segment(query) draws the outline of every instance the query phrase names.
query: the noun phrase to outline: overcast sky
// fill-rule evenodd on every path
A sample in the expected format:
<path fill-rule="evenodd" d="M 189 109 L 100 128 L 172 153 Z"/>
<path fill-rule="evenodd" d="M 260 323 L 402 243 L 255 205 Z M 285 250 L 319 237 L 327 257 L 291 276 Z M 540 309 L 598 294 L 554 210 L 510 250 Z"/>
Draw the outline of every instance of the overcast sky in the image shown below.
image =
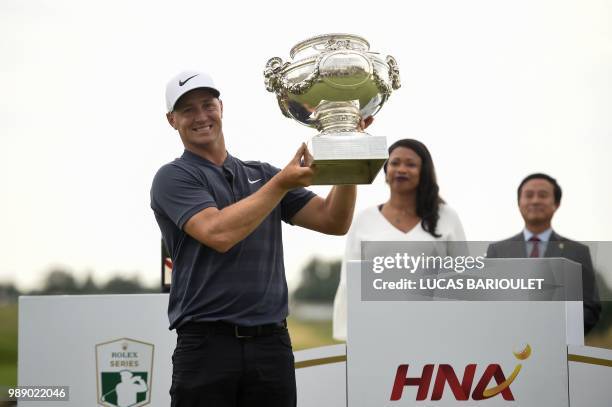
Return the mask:
<path fill-rule="evenodd" d="M 291 46 L 314 35 L 332 32 L 354 33 L 369 39 L 371 49 L 397 58 L 403 85 L 384 106 L 368 132 L 386 136 L 389 144 L 405 136 L 423 141 L 432 151 L 443 196 L 459 213 L 469 240 L 499 240 L 521 231 L 522 223 L 516 205 L 515 187 L 527 173 L 545 171 L 558 179 L 565 194 L 553 225 L 560 234 L 579 240 L 612 240 L 612 162 L 612 4 L 606 0 L 574 1 L 428 1 L 376 2 L 368 1 L 248 2 L 240 6 L 226 2 L 117 2 L 2 0 L 0 6 L 0 185 L 2 192 L 0 281 L 16 281 L 22 289 L 35 286 L 50 267 L 62 266 L 81 276 L 90 271 L 101 282 L 117 272 L 138 273 L 148 284 L 159 282 L 160 233 L 149 205 L 149 187 L 157 168 L 183 153 L 181 141 L 164 117 L 164 86 L 169 78 L 185 68 L 208 69 L 221 89 L 224 106 L 224 134 L 229 152 L 239 158 L 267 161 L 282 168 L 300 144 L 317 132 L 281 116 L 274 95 L 265 91 L 262 72 L 267 60 L 275 55 L 287 60 Z M 284 228 L 285 262 L 291 282 L 297 271 L 311 256 L 338 257 L 343 254 L 344 238 L 327 237 L 288 226 Z M 371 186 L 359 186 L 357 210 L 386 201 L 388 192 L 380 175 Z M 316 187 L 314 191 L 325 196 L 330 187 Z"/>

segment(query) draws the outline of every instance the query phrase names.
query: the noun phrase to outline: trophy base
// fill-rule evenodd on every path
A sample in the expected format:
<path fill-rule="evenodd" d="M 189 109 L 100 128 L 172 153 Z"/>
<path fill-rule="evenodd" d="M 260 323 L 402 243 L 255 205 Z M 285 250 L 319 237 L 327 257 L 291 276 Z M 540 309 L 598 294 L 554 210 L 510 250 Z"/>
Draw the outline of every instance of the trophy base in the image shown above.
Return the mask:
<path fill-rule="evenodd" d="M 337 132 L 339 133 L 317 135 L 311 139 L 308 146 L 317 169 L 312 185 L 370 184 L 371 184 L 382 167 L 388 156 L 386 142 L 386 138 L 381 136 L 374 136 L 360 132 Z"/>

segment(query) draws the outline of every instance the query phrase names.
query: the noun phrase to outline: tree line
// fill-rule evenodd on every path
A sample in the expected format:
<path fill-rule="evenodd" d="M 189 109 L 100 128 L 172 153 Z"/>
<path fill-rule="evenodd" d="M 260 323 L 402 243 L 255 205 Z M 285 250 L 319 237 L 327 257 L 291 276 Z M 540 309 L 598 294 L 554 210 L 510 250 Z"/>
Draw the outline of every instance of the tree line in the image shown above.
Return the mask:
<path fill-rule="evenodd" d="M 152 287 L 144 285 L 136 275 L 126 276 L 116 275 L 103 284 L 97 284 L 90 273 L 83 281 L 79 281 L 71 272 L 61 269 L 52 269 L 46 275 L 40 287 L 32 290 L 21 291 L 12 283 L 8 283 L 0 284 L 0 302 L 15 302 L 20 295 L 80 295 L 103 294 L 123 294 L 146 293 L 153 293 L 160 292 L 160 287 Z"/>

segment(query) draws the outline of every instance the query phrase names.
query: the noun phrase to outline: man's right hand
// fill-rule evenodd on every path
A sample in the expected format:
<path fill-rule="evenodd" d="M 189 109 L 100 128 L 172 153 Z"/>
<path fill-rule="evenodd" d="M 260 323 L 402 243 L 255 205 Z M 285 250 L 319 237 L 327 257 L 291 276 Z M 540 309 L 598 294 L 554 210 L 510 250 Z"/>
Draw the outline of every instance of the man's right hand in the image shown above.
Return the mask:
<path fill-rule="evenodd" d="M 288 191 L 300 187 L 311 186 L 316 169 L 312 163 L 312 156 L 308 150 L 306 144 L 303 142 L 290 162 L 285 167 L 270 180 L 274 182 L 282 189 Z"/>

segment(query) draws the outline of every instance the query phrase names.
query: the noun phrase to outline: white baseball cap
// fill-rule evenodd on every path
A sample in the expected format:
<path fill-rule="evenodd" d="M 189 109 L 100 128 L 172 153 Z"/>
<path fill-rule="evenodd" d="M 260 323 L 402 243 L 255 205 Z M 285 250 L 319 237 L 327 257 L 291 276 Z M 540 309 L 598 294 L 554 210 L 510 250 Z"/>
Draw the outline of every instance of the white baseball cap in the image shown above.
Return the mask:
<path fill-rule="evenodd" d="M 180 73 L 174 77 L 167 83 L 166 92 L 166 97 L 167 111 L 169 112 L 173 111 L 176 103 L 181 96 L 190 91 L 197 88 L 206 88 L 212 90 L 217 98 L 220 96 L 220 92 L 215 85 L 210 75 L 204 72 L 200 72 L 191 70 L 187 70 Z"/>

